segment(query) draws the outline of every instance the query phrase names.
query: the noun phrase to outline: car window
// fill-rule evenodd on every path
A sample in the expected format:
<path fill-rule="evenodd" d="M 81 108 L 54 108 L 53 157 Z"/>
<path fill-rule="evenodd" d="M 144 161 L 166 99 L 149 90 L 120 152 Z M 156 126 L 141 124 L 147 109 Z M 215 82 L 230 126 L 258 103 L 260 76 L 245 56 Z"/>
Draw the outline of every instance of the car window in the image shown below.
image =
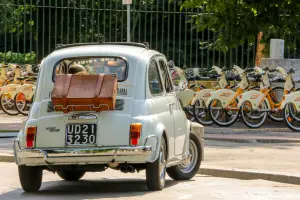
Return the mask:
<path fill-rule="evenodd" d="M 162 75 L 162 80 L 163 82 L 167 93 L 172 92 L 174 90 L 172 82 L 169 75 L 168 70 L 169 70 L 166 64 L 163 60 L 161 60 L 159 61 L 160 71 Z"/>
<path fill-rule="evenodd" d="M 55 75 L 64 74 L 87 74 L 85 75 L 92 74 L 117 74 L 118 80 L 119 81 L 125 81 L 127 77 L 127 69 L 128 67 L 126 61 L 120 58 L 109 57 L 93 58 L 95 57 L 91 58 L 79 58 L 69 59 L 63 60 L 56 65 Z"/>
<path fill-rule="evenodd" d="M 163 88 L 160 77 L 157 64 L 155 60 L 152 60 L 150 63 L 148 73 L 148 82 L 150 91 L 152 95 L 158 95 L 163 93 Z"/>

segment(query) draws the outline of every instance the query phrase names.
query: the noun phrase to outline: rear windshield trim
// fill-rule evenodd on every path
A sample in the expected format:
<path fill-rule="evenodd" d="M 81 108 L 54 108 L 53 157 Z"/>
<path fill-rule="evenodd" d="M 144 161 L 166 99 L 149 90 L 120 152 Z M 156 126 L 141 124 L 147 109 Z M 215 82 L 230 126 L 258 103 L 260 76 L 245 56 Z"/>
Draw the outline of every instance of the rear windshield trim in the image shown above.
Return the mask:
<path fill-rule="evenodd" d="M 128 72 L 129 68 L 127 59 L 125 57 L 119 56 L 83 56 L 81 57 L 68 57 L 61 59 L 55 63 L 54 67 L 53 68 L 52 77 L 52 81 L 55 82 L 56 68 L 56 67 L 61 61 L 69 59 L 83 59 L 100 58 L 115 58 L 120 59 L 124 61 L 126 66 L 125 76 L 124 80 L 118 80 L 118 82 L 123 82 L 127 80 L 128 76 Z"/>

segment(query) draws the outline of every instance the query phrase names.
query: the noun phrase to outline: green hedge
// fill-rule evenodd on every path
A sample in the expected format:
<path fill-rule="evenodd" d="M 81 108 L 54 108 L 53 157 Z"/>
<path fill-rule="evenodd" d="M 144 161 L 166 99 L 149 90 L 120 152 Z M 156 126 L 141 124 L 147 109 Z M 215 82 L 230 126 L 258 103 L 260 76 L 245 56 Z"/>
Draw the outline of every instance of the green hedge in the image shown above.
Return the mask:
<path fill-rule="evenodd" d="M 10 51 L 5 54 L 0 52 L 0 63 L 9 63 L 26 64 L 34 64 L 36 61 L 36 53 L 32 51 L 33 52 L 25 53 L 25 54 L 13 52 Z"/>

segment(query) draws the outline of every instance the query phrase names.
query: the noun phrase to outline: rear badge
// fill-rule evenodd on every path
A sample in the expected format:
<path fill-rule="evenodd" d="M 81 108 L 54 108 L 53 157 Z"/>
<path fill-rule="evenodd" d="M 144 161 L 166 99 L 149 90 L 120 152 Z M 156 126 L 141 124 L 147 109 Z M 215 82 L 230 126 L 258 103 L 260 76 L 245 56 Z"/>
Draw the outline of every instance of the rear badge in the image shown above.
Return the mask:
<path fill-rule="evenodd" d="M 72 120 L 96 120 L 97 118 L 98 117 L 92 114 L 75 114 L 73 115 L 72 115 L 67 119 Z"/>
<path fill-rule="evenodd" d="M 46 130 L 48 130 L 50 132 L 58 132 L 61 130 L 55 127 L 47 127 Z"/>

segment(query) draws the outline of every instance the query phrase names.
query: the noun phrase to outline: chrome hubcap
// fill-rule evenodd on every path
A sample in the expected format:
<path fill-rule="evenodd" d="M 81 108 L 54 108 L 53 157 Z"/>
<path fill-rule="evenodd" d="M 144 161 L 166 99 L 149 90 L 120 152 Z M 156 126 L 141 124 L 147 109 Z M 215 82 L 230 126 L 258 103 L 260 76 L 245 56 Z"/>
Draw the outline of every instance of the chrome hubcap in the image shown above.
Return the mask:
<path fill-rule="evenodd" d="M 185 160 L 179 165 L 179 169 L 184 173 L 189 173 L 194 170 L 195 167 L 197 163 L 198 158 L 198 154 L 197 147 L 194 141 L 190 140 L 189 143 L 189 154 Z"/>
<path fill-rule="evenodd" d="M 161 149 L 159 157 L 159 163 L 160 179 L 161 183 L 164 184 L 165 180 L 166 170 L 166 166 L 165 151 L 165 146 L 162 146 Z"/>

